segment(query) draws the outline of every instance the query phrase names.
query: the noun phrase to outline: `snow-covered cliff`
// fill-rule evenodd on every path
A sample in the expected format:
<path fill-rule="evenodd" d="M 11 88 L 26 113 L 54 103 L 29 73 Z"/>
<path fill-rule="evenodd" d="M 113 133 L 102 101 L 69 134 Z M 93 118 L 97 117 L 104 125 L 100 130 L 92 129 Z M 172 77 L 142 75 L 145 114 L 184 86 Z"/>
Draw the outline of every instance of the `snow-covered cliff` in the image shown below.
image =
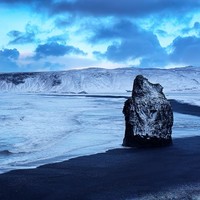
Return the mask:
<path fill-rule="evenodd" d="M 44 72 L 22 73 L 0 73 L 0 91 L 32 92 L 57 92 L 78 93 L 84 91 L 88 93 L 119 93 L 128 91 L 132 89 L 132 82 L 136 75 L 140 74 L 148 78 L 152 82 L 156 83 L 157 82 L 161 84 L 164 88 L 164 92 L 185 91 L 200 91 L 200 68 L 190 67 L 184 67 L 186 68 L 163 69 L 149 69 L 127 68 L 109 69 L 91 68 L 79 70 L 72 70 L 56 72 Z"/>

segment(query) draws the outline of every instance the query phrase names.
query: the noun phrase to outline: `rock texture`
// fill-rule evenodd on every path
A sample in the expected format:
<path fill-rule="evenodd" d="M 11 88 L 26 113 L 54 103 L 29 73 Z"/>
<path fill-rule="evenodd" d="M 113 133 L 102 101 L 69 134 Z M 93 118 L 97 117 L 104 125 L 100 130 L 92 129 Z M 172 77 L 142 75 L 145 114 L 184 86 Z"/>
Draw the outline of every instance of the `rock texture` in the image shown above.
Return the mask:
<path fill-rule="evenodd" d="M 163 87 L 159 84 L 153 84 L 148 81 L 149 80 L 145 78 L 141 75 L 139 75 L 135 78 L 133 86 L 132 95 L 130 99 L 126 100 L 123 111 L 125 118 L 126 127 L 125 132 L 125 136 L 123 142 L 123 146 L 163 146 L 168 145 L 172 143 L 172 138 L 171 138 L 173 122 L 173 114 L 171 106 L 169 102 L 166 98 L 162 91 Z"/>

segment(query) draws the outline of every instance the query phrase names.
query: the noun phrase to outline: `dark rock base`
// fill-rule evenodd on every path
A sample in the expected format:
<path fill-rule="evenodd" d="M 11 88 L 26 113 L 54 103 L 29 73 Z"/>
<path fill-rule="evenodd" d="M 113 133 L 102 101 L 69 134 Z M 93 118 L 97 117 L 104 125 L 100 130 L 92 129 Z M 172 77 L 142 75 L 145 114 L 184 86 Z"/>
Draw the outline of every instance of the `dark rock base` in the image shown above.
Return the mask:
<path fill-rule="evenodd" d="M 154 147 L 162 147 L 172 145 L 172 139 L 171 137 L 167 139 L 154 137 L 145 136 L 135 135 L 136 136 L 132 136 L 127 138 L 125 137 L 123 141 L 123 146 L 132 147 L 140 147 L 145 148 L 145 147 L 149 148 Z"/>

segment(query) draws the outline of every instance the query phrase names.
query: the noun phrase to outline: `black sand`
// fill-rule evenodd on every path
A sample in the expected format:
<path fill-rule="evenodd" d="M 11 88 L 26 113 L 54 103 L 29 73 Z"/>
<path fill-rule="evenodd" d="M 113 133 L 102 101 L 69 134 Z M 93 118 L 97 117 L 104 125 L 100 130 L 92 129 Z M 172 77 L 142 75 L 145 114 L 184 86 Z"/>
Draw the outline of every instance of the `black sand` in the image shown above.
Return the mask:
<path fill-rule="evenodd" d="M 193 138 L 178 139 L 174 140 L 174 144 L 168 147 L 151 149 L 121 149 L 111 150 L 107 152 L 90 156 L 86 156 L 73 159 L 64 162 L 42 166 L 36 169 L 30 170 L 18 170 L 0 175 L 0 199 L 3 200 L 13 199 L 26 200 L 38 199 L 59 200 L 106 200 L 134 199 L 152 193 L 166 190 L 169 188 L 174 188 L 179 187 L 185 184 L 190 184 L 194 185 L 200 182 L 200 137 L 191 137 Z M 200 189 L 194 191 L 200 194 Z"/>
<path fill-rule="evenodd" d="M 189 103 L 184 103 L 177 101 L 173 99 L 171 99 L 169 100 L 173 109 L 173 111 L 179 113 L 184 114 L 198 116 L 199 118 L 200 114 L 200 106 L 188 104 Z"/>

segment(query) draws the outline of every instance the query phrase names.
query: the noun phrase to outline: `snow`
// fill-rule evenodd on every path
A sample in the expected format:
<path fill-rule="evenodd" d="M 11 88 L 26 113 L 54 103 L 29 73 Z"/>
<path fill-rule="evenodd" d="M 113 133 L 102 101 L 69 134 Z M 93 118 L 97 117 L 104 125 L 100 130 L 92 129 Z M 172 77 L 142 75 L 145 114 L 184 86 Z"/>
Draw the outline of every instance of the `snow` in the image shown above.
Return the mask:
<path fill-rule="evenodd" d="M 47 72 L 25 73 L 20 73 L 0 74 L 0 91 L 33 92 L 41 92 L 72 93 L 70 92 L 77 93 L 83 91 L 90 93 L 122 93 L 132 89 L 132 83 L 135 76 L 140 74 L 148 78 L 150 82 L 155 83 L 160 83 L 164 88 L 164 92 L 196 92 L 200 91 L 200 69 L 193 67 L 188 67 L 184 68 L 164 69 L 147 69 L 129 68 L 109 69 L 93 68 L 78 70 L 71 70 L 59 72 Z"/>

